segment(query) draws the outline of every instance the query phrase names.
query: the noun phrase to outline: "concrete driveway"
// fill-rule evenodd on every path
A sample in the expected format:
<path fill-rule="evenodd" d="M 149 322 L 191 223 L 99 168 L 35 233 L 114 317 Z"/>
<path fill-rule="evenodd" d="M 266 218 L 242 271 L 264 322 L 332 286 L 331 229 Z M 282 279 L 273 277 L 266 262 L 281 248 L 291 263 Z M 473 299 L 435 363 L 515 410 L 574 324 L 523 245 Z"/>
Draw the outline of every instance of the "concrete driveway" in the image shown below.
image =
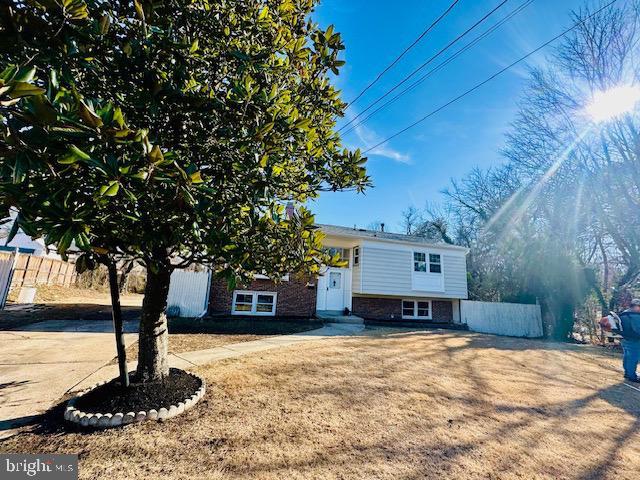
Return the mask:
<path fill-rule="evenodd" d="M 66 321 L 52 320 L 24 326 L 20 330 L 0 331 L 0 438 L 9 435 L 14 428 L 30 423 L 76 385 L 116 357 L 115 343 L 111 321 Z M 130 321 L 125 324 L 125 341 L 128 346 L 137 339 L 137 322 Z"/>

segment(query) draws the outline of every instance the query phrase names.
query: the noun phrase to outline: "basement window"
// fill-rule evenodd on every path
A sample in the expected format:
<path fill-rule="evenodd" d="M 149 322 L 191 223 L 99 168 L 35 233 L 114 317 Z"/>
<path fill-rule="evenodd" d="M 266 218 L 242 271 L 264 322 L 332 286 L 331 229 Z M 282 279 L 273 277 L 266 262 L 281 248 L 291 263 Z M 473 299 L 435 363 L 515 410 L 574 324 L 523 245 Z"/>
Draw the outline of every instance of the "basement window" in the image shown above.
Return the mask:
<path fill-rule="evenodd" d="M 402 300 L 402 319 L 410 319 L 429 320 L 432 318 L 431 311 L 431 301 L 427 300 Z"/>
<path fill-rule="evenodd" d="M 277 294 L 273 292 L 243 291 L 234 291 L 232 309 L 232 314 L 235 315 L 274 316 L 276 311 Z"/>

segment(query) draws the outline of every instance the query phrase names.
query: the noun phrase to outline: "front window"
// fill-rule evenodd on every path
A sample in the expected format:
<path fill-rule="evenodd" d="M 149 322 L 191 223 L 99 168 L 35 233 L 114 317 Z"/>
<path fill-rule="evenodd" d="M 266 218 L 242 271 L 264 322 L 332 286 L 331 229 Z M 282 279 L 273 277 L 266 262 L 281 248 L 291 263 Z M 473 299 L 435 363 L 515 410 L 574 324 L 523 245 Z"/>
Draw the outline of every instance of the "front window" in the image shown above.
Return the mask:
<path fill-rule="evenodd" d="M 431 310 L 431 302 L 427 300 L 402 300 L 402 318 L 407 319 L 432 319 Z"/>
<path fill-rule="evenodd" d="M 360 255 L 359 247 L 354 247 L 353 250 L 353 264 L 354 266 L 358 266 L 359 265 Z"/>
<path fill-rule="evenodd" d="M 252 315 L 271 316 L 275 315 L 277 294 L 275 292 L 235 291 L 233 297 L 232 314 L 237 315 Z"/>
<path fill-rule="evenodd" d="M 442 273 L 442 267 L 441 256 L 440 254 L 436 254 L 421 252 L 414 252 L 413 255 L 414 271 L 417 272 Z"/>
<path fill-rule="evenodd" d="M 429 254 L 429 271 L 432 273 L 441 273 L 441 255 L 437 254 Z"/>
<path fill-rule="evenodd" d="M 402 305 L 402 317 L 405 318 L 410 318 L 414 316 L 414 303 L 413 301 L 403 300 Z"/>
<path fill-rule="evenodd" d="M 342 248 L 338 247 L 329 247 L 324 250 L 332 257 L 334 257 L 337 253 L 339 261 L 344 262 L 348 262 L 349 258 L 349 249 Z"/>
<path fill-rule="evenodd" d="M 240 312 L 251 312 L 253 303 L 253 296 L 250 294 L 243 294 L 237 293 L 235 297 L 234 305 L 235 307 L 235 311 Z"/>
<path fill-rule="evenodd" d="M 414 255 L 414 271 L 419 272 L 426 272 L 426 254 L 422 252 L 414 252 L 413 257 Z"/>
<path fill-rule="evenodd" d="M 275 313 L 275 296 L 272 294 L 257 294 L 256 311 L 258 313 Z"/>
<path fill-rule="evenodd" d="M 417 303 L 416 301 L 417 313 L 417 317 L 425 318 L 429 318 L 431 317 L 430 312 L 430 302 L 426 301 L 418 301 Z"/>

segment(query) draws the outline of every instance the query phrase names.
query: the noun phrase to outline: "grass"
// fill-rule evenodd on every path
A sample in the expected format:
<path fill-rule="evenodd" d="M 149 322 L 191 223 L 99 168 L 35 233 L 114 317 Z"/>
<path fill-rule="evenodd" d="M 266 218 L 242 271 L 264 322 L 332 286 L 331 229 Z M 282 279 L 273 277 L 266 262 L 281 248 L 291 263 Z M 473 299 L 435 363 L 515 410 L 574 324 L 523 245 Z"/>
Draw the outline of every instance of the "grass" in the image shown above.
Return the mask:
<path fill-rule="evenodd" d="M 328 339 L 228 360 L 195 369 L 208 383 L 207 396 L 196 408 L 164 424 L 146 424 L 102 432 L 61 431 L 58 412 L 34 432 L 22 434 L 0 443 L 1 452 L 79 453 L 81 478 L 138 479 L 146 478 L 275 479 L 449 478 L 552 479 L 636 479 L 640 468 L 640 393 L 620 383 L 620 358 L 598 348 L 443 331 L 411 333 L 386 329 L 358 337 Z"/>

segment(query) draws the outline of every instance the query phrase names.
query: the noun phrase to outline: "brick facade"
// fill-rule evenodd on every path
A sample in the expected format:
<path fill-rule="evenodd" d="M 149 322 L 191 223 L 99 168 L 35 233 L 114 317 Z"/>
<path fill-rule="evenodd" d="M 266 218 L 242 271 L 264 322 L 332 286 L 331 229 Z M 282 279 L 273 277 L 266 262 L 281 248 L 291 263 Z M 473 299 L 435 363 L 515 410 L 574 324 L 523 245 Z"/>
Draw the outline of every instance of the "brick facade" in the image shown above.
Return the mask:
<path fill-rule="evenodd" d="M 269 280 L 257 279 L 247 286 L 238 287 L 237 290 L 260 291 L 277 292 L 275 315 L 281 317 L 301 317 L 310 318 L 315 315 L 316 307 L 316 282 L 308 277 L 297 277 L 291 276 L 289 281 L 283 281 L 277 284 Z M 226 282 L 222 280 L 213 278 L 211 284 L 209 310 L 210 314 L 231 314 L 233 299 L 233 292 L 228 290 Z M 307 286 L 310 282 L 314 287 Z"/>
<path fill-rule="evenodd" d="M 254 280 L 250 285 L 238 287 L 237 290 L 277 292 L 277 297 L 275 316 L 282 317 L 311 318 L 315 316 L 317 291 L 315 287 L 318 281 L 309 277 L 291 277 L 289 281 L 283 281 L 277 284 L 269 280 Z M 352 297 L 352 312 L 356 315 L 360 316 L 367 320 L 392 321 L 402 321 L 402 298 L 357 296 Z M 230 315 L 233 301 L 233 292 L 228 290 L 226 282 L 218 279 L 212 279 L 210 295 L 209 312 L 215 315 Z M 432 319 L 424 322 L 445 323 L 453 323 L 453 306 L 451 300 L 431 300 Z"/>
<path fill-rule="evenodd" d="M 453 323 L 453 306 L 452 301 L 434 300 L 432 302 L 432 313 L 433 321 L 438 322 L 444 322 Z"/>
<path fill-rule="evenodd" d="M 401 300 L 397 298 L 363 297 L 353 296 L 352 301 L 352 310 L 353 314 L 360 316 L 366 319 L 377 320 L 400 320 L 402 315 L 401 308 Z"/>
<path fill-rule="evenodd" d="M 374 297 L 368 297 L 354 296 L 352 300 L 352 310 L 354 314 L 370 320 L 402 321 L 402 299 L 398 298 Z M 432 320 L 425 320 L 426 322 L 443 323 L 453 323 L 453 308 L 452 301 L 448 300 L 432 300 L 431 304 L 432 308 Z"/>

